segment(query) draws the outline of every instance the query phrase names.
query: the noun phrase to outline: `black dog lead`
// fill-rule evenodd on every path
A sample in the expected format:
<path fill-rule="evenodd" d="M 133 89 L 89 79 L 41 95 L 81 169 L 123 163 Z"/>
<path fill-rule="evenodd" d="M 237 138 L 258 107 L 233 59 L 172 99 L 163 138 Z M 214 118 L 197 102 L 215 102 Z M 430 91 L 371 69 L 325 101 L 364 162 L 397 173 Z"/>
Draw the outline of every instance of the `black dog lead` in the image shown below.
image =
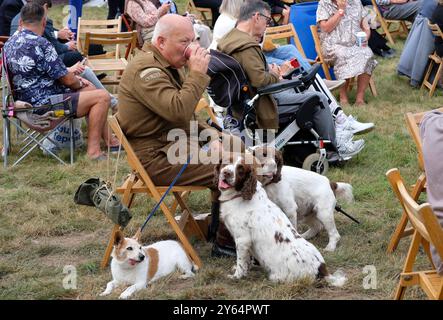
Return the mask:
<path fill-rule="evenodd" d="M 350 219 L 358 224 L 360 224 L 360 222 L 348 214 L 344 211 L 342 209 L 340 205 L 336 204 L 335 209 L 337 211 L 343 214 Z"/>

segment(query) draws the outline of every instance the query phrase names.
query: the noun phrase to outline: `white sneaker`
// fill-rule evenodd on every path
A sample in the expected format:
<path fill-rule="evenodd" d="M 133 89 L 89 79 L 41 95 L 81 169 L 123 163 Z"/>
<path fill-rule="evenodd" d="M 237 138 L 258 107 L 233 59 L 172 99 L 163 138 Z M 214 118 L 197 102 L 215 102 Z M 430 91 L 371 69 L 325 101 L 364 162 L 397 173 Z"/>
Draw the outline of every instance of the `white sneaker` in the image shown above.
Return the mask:
<path fill-rule="evenodd" d="M 345 80 L 333 80 L 323 79 L 324 82 L 327 87 L 330 91 L 332 91 L 339 88 L 343 86 L 346 82 Z"/>
<path fill-rule="evenodd" d="M 351 131 L 347 130 L 345 130 L 343 126 L 336 126 L 336 140 L 337 148 L 340 148 L 340 146 L 344 145 L 349 142 L 353 142 L 352 141 L 354 135 Z"/>
<path fill-rule="evenodd" d="M 374 129 L 374 123 L 368 122 L 370 123 L 364 123 L 360 122 L 355 118 L 351 115 L 350 114 L 344 124 L 336 126 L 342 130 L 346 130 L 351 132 L 354 134 L 362 134 L 370 131 Z"/>
<path fill-rule="evenodd" d="M 365 143 L 363 139 L 358 139 L 360 140 L 353 141 L 349 141 L 339 146 L 337 145 L 338 150 L 339 154 L 343 159 L 344 160 L 348 160 L 360 152 L 364 147 Z"/>

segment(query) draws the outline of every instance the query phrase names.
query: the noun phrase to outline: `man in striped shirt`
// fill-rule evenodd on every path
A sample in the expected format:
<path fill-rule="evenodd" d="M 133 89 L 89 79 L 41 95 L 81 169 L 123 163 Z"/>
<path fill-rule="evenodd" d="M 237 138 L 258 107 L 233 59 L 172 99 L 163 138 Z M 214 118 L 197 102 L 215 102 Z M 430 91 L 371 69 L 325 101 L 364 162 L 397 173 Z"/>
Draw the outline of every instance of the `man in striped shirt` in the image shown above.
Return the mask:
<path fill-rule="evenodd" d="M 405 20 L 413 22 L 422 5 L 422 0 L 375 0 L 378 6 L 383 17 L 387 19 L 398 20 Z"/>

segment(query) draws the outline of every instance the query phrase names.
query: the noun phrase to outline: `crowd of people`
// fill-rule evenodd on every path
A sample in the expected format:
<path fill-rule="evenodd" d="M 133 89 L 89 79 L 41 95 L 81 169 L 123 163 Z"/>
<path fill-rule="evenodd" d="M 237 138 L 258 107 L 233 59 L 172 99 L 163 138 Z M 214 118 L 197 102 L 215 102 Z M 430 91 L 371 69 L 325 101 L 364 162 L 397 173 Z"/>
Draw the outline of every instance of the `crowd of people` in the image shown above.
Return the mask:
<path fill-rule="evenodd" d="M 289 63 L 294 57 L 298 60 L 302 71 L 309 71 L 312 67 L 308 60 L 292 44 L 267 47 L 263 45 L 266 28 L 274 23 L 273 13 L 281 15 L 283 22 L 288 22 L 291 8 L 279 1 L 243 0 L 193 1 L 197 6 L 210 8 L 212 12 L 212 28 L 199 23 L 197 17 L 187 13 L 182 15 L 174 13 L 170 2 L 147 0 L 109 1 L 109 18 L 114 18 L 117 12 L 126 12 L 136 23 L 141 49 L 130 61 L 121 79 L 118 100 L 107 92 L 94 72 L 81 64 L 83 57 L 77 48 L 72 32 L 66 28 L 56 30 L 47 15 L 52 5 L 51 0 L 2 0 L 0 7 L 0 35 L 10 36 L 4 47 L 5 64 L 11 75 L 16 99 L 28 102 L 37 107 L 67 97 L 71 97 L 76 117 L 88 116 L 88 135 L 87 154 L 90 159 L 99 160 L 106 158 L 100 148 L 101 139 L 109 146 L 118 146 L 118 141 L 111 135 L 106 123 L 109 108 L 113 109 L 129 142 L 156 185 L 169 185 L 182 165 L 168 162 L 168 150 L 172 144 L 167 139 L 168 132 L 173 129 L 189 130 L 189 122 L 195 118 L 194 109 L 209 84 L 208 65 L 211 58 L 208 50 L 216 50 L 234 58 L 243 68 L 253 93 L 262 87 L 284 81 L 283 76 L 294 67 Z M 364 133 L 374 128 L 374 124 L 358 122 L 352 115 L 346 115 L 343 108 L 350 104 L 348 93 L 351 80 L 357 79 L 356 105 L 365 106 L 365 93 L 377 64 L 374 53 L 368 45 L 376 32 L 370 25 L 364 0 L 319 0 L 316 19 L 319 31 L 322 52 L 327 63 L 332 66 L 339 88 L 339 103 L 330 91 L 331 83 L 317 76 L 320 89 L 297 92 L 292 89 L 259 97 L 255 107 L 259 129 L 280 130 L 280 114 L 295 114 L 303 103 L 315 97 L 321 106 L 312 113 L 312 121 L 318 134 L 329 141 L 327 158 L 330 162 L 351 158 L 360 152 L 365 144 L 363 139 L 354 140 L 354 134 Z M 413 23 L 423 15 L 439 25 L 443 24 L 442 1 L 402 1 L 376 0 L 384 18 L 406 20 Z M 213 183 L 214 164 L 190 164 L 176 184 L 206 186 L 212 190 L 212 216 L 217 218 L 220 205 L 218 201 L 218 189 Z M 223 225 L 214 223 L 210 236 L 215 239 L 213 255 L 231 254 L 235 251 L 229 234 Z M 220 133 L 206 123 L 199 122 L 199 130 L 208 129 L 221 139 L 210 143 L 209 151 L 221 150 L 221 140 L 242 138 Z M 443 54 L 443 42 L 438 38 L 434 44 L 438 54 Z M 386 57 L 390 49 L 383 40 L 379 54 Z M 212 105 L 220 118 L 225 117 L 226 108 Z M 197 39 L 201 45 L 194 45 Z"/>

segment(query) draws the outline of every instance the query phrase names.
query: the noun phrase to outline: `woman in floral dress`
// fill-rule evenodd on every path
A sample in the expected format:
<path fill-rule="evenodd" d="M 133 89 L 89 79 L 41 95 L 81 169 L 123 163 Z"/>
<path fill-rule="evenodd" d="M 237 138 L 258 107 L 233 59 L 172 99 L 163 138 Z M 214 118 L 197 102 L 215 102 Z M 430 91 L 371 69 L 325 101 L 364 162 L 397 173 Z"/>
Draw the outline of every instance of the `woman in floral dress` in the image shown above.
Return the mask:
<path fill-rule="evenodd" d="M 370 80 L 373 71 L 377 63 L 371 50 L 367 45 L 366 41 L 362 47 L 357 45 L 356 32 L 366 32 L 366 39 L 369 39 L 370 33 L 370 28 L 365 19 L 366 11 L 362 6 L 360 0 L 320 0 L 317 11 L 317 23 L 320 28 L 320 34 L 319 34 L 323 55 L 327 63 L 334 67 L 334 73 L 337 79 L 346 79 L 346 84 L 340 88 L 340 101 L 343 105 L 349 103 L 347 92 L 350 80 L 355 77 L 358 77 L 357 84 L 356 105 L 365 105 L 364 94 Z"/>

